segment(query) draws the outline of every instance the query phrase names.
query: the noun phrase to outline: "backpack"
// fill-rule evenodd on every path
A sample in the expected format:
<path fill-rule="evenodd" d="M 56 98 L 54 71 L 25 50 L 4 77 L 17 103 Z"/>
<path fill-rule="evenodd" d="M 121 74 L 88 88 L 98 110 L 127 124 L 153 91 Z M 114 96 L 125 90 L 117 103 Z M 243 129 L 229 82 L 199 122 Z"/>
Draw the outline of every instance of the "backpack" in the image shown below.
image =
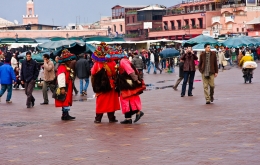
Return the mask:
<path fill-rule="evenodd" d="M 96 74 L 91 76 L 93 91 L 96 93 L 101 93 L 101 92 L 103 93 L 108 92 L 112 90 L 110 83 L 110 81 L 107 75 L 106 70 L 104 67 L 103 68 L 99 70 Z"/>
<path fill-rule="evenodd" d="M 225 52 L 225 58 L 230 58 L 230 55 L 229 50 Z"/>

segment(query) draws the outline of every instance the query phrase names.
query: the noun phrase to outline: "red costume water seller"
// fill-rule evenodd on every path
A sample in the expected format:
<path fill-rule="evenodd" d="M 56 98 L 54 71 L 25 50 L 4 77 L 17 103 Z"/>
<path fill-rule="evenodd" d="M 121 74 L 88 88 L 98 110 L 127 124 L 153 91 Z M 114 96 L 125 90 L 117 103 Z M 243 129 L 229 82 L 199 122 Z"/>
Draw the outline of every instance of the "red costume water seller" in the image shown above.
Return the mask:
<path fill-rule="evenodd" d="M 59 62 L 60 64 L 57 70 L 57 77 L 58 87 L 56 91 L 55 92 L 56 96 L 54 96 L 55 98 L 55 106 L 58 107 L 62 107 L 62 115 L 61 119 L 64 120 L 72 120 L 76 118 L 69 115 L 70 107 L 72 106 L 72 102 L 73 82 L 73 78 L 74 72 L 69 66 L 70 61 L 75 60 L 76 58 L 76 56 L 71 53 L 66 49 L 62 51 L 62 54 L 60 58 L 59 57 Z"/>
<path fill-rule="evenodd" d="M 136 114 L 136 119 L 133 121 L 136 122 L 145 114 L 140 110 L 142 109 L 140 96 L 138 95 L 144 91 L 145 89 L 145 85 L 142 79 L 141 79 L 137 69 L 135 68 L 127 58 L 124 58 L 120 60 L 119 69 L 119 76 L 121 80 L 119 84 L 120 94 L 120 103 L 121 101 L 122 112 L 125 116 L 125 120 L 120 122 L 122 124 L 132 124 L 132 115 Z"/>
<path fill-rule="evenodd" d="M 91 71 L 91 77 L 92 85 L 93 89 L 96 94 L 96 115 L 94 123 L 100 123 L 102 119 L 104 113 L 107 113 L 108 118 L 110 123 L 119 122 L 116 119 L 115 115 L 115 111 L 120 110 L 119 97 L 118 92 L 115 91 L 115 87 L 116 63 L 110 59 L 105 58 L 106 55 L 110 53 L 111 50 L 106 43 L 102 42 L 97 48 L 95 52 L 92 55 L 92 59 L 94 60 L 94 64 Z"/>

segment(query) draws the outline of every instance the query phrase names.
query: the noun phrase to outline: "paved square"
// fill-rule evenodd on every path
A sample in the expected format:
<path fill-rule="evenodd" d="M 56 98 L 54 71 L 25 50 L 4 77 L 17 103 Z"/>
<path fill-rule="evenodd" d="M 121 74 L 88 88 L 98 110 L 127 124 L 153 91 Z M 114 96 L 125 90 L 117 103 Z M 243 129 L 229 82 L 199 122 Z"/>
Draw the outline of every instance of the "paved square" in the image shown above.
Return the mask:
<path fill-rule="evenodd" d="M 150 90 L 141 95 L 145 116 L 136 124 L 131 125 L 109 124 L 105 114 L 101 124 L 94 124 L 95 108 L 95 101 L 91 87 L 88 88 L 89 99 L 85 101 L 74 101 L 70 114 L 76 117 L 76 121 L 61 121 L 61 108 L 54 108 L 54 103 L 49 92 L 50 105 L 39 105 L 43 101 L 41 91 L 35 91 L 36 105 L 33 109 L 26 109 L 24 90 L 13 91 L 13 104 L 7 105 L 5 101 L 6 93 L 2 98 L 0 105 L 1 116 L 0 121 L 0 165 L 18 164 L 16 165 L 50 164 L 116 165 L 121 164 L 163 165 L 170 164 L 191 165 L 195 164 L 208 165 L 215 164 L 242 165 L 260 165 L 260 112 L 259 107 L 260 69 L 255 70 L 253 84 L 243 84 L 241 69 L 234 68 L 219 73 L 219 77 L 216 80 L 215 100 L 214 104 L 206 105 L 201 81 L 195 81 L 194 86 L 193 97 L 180 97 L 181 84 L 178 88 L 180 91 L 175 91 L 171 88 L 164 88 L 174 84 L 178 77 L 178 73 L 170 74 L 145 75 L 146 84 L 151 84 L 164 89 Z M 119 120 L 125 119 L 120 110 L 115 113 Z M 195 80 L 201 80 L 200 73 L 196 72 Z M 80 100 L 80 96 L 76 96 L 74 100 Z"/>

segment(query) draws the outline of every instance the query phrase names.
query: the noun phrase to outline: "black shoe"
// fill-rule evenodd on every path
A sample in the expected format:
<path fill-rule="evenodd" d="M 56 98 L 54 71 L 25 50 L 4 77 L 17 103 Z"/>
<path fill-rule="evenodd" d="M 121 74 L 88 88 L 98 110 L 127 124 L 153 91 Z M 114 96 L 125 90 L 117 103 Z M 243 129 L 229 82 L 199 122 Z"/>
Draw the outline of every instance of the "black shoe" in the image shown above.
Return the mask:
<path fill-rule="evenodd" d="M 160 70 L 160 74 L 162 74 L 162 70 Z"/>
<path fill-rule="evenodd" d="M 126 118 L 125 120 L 120 122 L 122 124 L 132 124 L 132 119 L 127 120 Z"/>
<path fill-rule="evenodd" d="M 181 95 L 181 97 L 184 97 L 186 95 Z"/>
<path fill-rule="evenodd" d="M 101 123 L 101 121 L 99 121 L 95 120 L 94 123 Z"/>
<path fill-rule="evenodd" d="M 209 101 L 213 102 L 214 101 L 214 97 L 212 96 L 211 95 L 211 100 Z"/>
<path fill-rule="evenodd" d="M 32 107 L 34 107 L 35 103 L 35 99 L 33 99 L 32 102 Z"/>
<path fill-rule="evenodd" d="M 110 119 L 109 123 L 115 123 L 119 121 L 115 119 L 116 120 L 114 120 L 111 121 Z"/>
<path fill-rule="evenodd" d="M 48 103 L 42 102 L 44 103 L 40 103 L 40 105 L 48 105 Z"/>
<path fill-rule="evenodd" d="M 30 104 L 28 107 L 27 105 L 27 108 L 31 108 Z"/>
<path fill-rule="evenodd" d="M 140 120 L 140 119 L 144 114 L 141 110 L 139 114 L 136 114 L 136 119 L 134 120 L 134 124 L 135 123 Z"/>
<path fill-rule="evenodd" d="M 69 120 L 68 116 L 66 115 L 62 115 L 61 120 Z"/>
<path fill-rule="evenodd" d="M 194 95 L 190 94 L 187 96 L 191 96 L 190 97 Z"/>
<path fill-rule="evenodd" d="M 177 91 L 177 88 L 175 87 L 172 88 L 176 91 Z"/>
<path fill-rule="evenodd" d="M 69 120 L 73 120 L 77 117 L 74 117 L 70 116 L 68 112 L 67 113 Z"/>
<path fill-rule="evenodd" d="M 210 101 L 207 101 L 206 104 L 211 104 Z"/>

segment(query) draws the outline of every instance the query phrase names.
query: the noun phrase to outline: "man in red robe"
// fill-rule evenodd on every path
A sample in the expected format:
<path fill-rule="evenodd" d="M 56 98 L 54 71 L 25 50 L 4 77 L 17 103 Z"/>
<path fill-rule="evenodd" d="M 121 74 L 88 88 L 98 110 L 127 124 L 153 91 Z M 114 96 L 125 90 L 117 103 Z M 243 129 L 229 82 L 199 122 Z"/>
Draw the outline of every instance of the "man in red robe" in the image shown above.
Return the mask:
<path fill-rule="evenodd" d="M 92 68 L 91 73 L 92 77 L 91 78 L 93 90 L 96 94 L 96 115 L 94 123 L 101 123 L 102 118 L 104 113 L 107 113 L 107 115 L 109 119 L 109 123 L 114 123 L 119 121 L 115 119 L 117 118 L 115 116 L 115 111 L 120 110 L 119 97 L 118 93 L 115 90 L 115 83 L 116 67 L 115 69 L 116 64 L 114 61 L 106 59 L 105 56 L 110 53 L 110 49 L 106 43 L 102 42 L 97 48 L 97 50 L 93 53 L 92 58 L 95 62 Z M 104 72 L 101 75 L 100 72 Z M 106 86 L 102 85 L 106 83 Z"/>
<path fill-rule="evenodd" d="M 76 118 L 69 115 L 70 107 L 71 105 L 72 107 L 72 102 L 73 82 L 73 76 L 74 71 L 70 68 L 69 67 L 70 61 L 76 59 L 76 56 L 72 54 L 67 50 L 66 49 L 62 51 L 62 54 L 60 58 L 59 57 L 59 62 L 60 64 L 57 70 L 57 75 L 58 87 L 56 91 L 55 102 L 55 106 L 58 107 L 62 107 L 62 115 L 61 120 L 72 120 Z"/>

